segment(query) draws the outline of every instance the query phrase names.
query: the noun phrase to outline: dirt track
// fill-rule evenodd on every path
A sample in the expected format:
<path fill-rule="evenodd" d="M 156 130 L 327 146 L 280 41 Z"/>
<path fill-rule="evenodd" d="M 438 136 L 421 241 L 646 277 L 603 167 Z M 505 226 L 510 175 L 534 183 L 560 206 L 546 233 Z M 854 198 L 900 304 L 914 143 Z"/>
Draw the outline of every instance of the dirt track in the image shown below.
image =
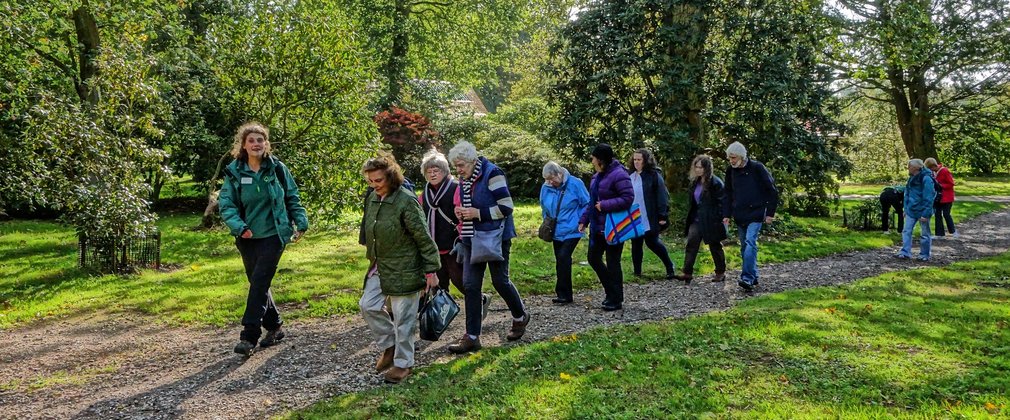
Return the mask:
<path fill-rule="evenodd" d="M 0 418 L 260 418 L 308 405 L 327 396 L 381 386 L 381 377 L 370 371 L 377 351 L 370 346 L 370 335 L 359 316 L 286 323 L 289 336 L 282 345 L 261 351 L 248 360 L 231 352 L 238 329 L 179 328 L 151 324 L 149 319 L 123 315 L 92 315 L 38 324 L 0 333 Z M 533 318 L 527 336 L 519 344 L 603 325 L 680 317 L 728 308 L 743 297 L 732 281 L 717 285 L 699 277 L 690 286 L 664 281 L 626 286 L 625 310 L 606 314 L 597 308 L 603 294 L 600 289 L 576 294 L 576 304 L 558 308 L 550 303 L 551 296 L 525 297 Z M 761 267 L 761 287 L 757 293 L 771 293 L 787 289 L 840 284 L 890 271 L 923 266 L 935 266 L 1000 254 L 1010 249 L 1010 211 L 1001 210 L 958 225 L 963 237 L 934 242 L 933 259 L 929 264 L 893 259 L 894 248 L 842 254 L 807 261 Z M 500 299 L 494 299 L 482 340 L 485 347 L 503 345 L 510 318 Z M 462 334 L 462 317 L 439 343 L 423 342 L 417 359 L 420 366 L 451 357 L 444 350 L 450 340 Z"/>

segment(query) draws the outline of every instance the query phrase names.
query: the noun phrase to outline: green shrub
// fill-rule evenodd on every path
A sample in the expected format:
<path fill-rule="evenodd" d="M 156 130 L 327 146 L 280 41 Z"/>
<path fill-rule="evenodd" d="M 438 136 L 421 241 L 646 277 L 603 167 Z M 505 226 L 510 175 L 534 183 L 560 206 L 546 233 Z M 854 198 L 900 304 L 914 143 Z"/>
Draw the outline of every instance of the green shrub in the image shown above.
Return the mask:
<path fill-rule="evenodd" d="M 513 126 L 498 124 L 492 124 L 489 130 L 478 133 L 476 145 L 482 154 L 505 171 L 508 181 L 510 191 L 513 196 L 521 198 L 538 198 L 543 179 L 542 172 L 543 167 L 549 160 L 560 161 L 560 156 L 544 142 L 528 132 Z"/>
<path fill-rule="evenodd" d="M 557 110 L 549 105 L 545 100 L 538 98 L 524 98 L 517 101 L 502 105 L 495 114 L 491 114 L 487 118 L 497 123 L 515 126 L 550 143 L 548 135 L 557 120 Z"/>
<path fill-rule="evenodd" d="M 999 129 L 987 129 L 951 137 L 949 143 L 939 151 L 941 160 L 954 170 L 965 171 L 971 171 L 976 173 L 988 175 L 1000 172 L 1005 172 L 1010 166 L 1010 131 L 1003 131 Z"/>
<path fill-rule="evenodd" d="M 489 130 L 492 123 L 486 119 L 469 116 L 462 116 L 464 117 L 450 118 L 436 121 L 435 129 L 439 132 L 441 143 L 441 148 L 445 153 L 454 145 L 462 141 L 466 141 L 477 144 L 477 134 Z"/>

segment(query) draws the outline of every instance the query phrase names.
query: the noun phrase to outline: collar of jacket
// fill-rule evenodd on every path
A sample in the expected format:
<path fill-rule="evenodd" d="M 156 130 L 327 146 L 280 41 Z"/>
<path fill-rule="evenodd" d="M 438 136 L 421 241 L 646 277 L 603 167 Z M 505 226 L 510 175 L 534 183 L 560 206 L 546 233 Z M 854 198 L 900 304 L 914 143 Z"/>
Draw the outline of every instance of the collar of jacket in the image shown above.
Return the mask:
<path fill-rule="evenodd" d="M 279 164 L 279 160 L 273 155 L 268 155 L 261 163 L 261 169 L 267 172 L 263 173 L 273 173 L 275 169 Z M 243 167 L 248 168 L 247 162 L 236 159 L 226 167 L 226 170 L 230 172 L 233 177 L 237 179 L 240 175 L 241 170 Z"/>
<path fill-rule="evenodd" d="M 385 199 L 380 199 L 379 195 L 373 191 L 372 191 L 370 200 L 375 203 L 385 202 L 388 203 L 392 203 L 400 200 L 400 196 L 404 193 L 408 194 L 413 196 L 413 193 L 409 192 L 405 187 L 401 186 L 397 190 L 385 197 Z"/>
<path fill-rule="evenodd" d="M 620 168 L 623 167 L 621 163 L 616 159 L 614 159 L 608 166 L 603 169 L 604 170 L 598 173 L 602 177 L 607 175 L 611 172 Z"/>
<path fill-rule="evenodd" d="M 474 181 L 476 182 L 482 178 L 486 178 L 489 173 L 495 168 L 498 167 L 492 163 L 484 156 L 480 156 L 478 159 L 481 163 L 481 172 Z"/>

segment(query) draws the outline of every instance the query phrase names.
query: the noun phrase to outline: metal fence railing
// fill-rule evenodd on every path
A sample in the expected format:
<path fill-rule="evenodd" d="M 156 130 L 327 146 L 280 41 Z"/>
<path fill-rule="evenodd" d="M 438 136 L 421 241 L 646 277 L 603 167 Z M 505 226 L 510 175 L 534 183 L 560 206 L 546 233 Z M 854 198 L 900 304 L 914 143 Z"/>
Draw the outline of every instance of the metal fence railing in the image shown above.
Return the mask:
<path fill-rule="evenodd" d="M 104 273 L 124 273 L 131 272 L 138 268 L 161 268 L 160 253 L 161 233 L 157 230 L 150 234 L 125 238 L 103 237 L 92 237 L 85 234 L 79 235 L 78 252 L 78 267 Z"/>

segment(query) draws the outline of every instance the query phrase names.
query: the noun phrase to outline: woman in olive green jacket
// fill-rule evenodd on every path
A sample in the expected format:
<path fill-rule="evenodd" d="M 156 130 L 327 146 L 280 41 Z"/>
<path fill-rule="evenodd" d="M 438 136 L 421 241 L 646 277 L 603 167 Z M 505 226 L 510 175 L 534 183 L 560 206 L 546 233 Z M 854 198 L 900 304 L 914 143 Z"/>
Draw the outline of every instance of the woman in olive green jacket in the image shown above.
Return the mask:
<path fill-rule="evenodd" d="M 425 220 L 416 196 L 402 187 L 403 181 L 402 171 L 391 155 L 383 154 L 366 162 L 361 169 L 373 191 L 366 197 L 362 234 L 370 267 L 366 275 L 364 291 L 359 303 L 363 317 L 372 331 L 379 348 L 383 350 L 376 363 L 376 370 L 380 372 L 387 370 L 384 376 L 387 382 L 398 383 L 410 375 L 414 360 L 414 335 L 417 329 L 417 314 L 420 295 L 426 288 L 437 287 L 438 280 L 435 274 L 440 267 L 439 254 L 434 240 L 428 235 Z"/>
<path fill-rule="evenodd" d="M 300 203 L 297 185 L 285 165 L 270 153 L 269 130 L 259 123 L 250 122 L 237 129 L 232 155 L 236 158 L 225 170 L 225 181 L 219 196 L 219 206 L 222 218 L 236 240 L 250 286 L 245 310 L 242 320 L 243 330 L 234 351 L 247 356 L 251 355 L 259 340 L 259 347 L 268 347 L 282 340 L 285 335 L 281 328 L 282 321 L 270 293 L 271 283 L 286 244 L 297 240 L 308 228 L 307 213 Z M 266 336 L 260 342 L 261 327 L 267 330 Z"/>

